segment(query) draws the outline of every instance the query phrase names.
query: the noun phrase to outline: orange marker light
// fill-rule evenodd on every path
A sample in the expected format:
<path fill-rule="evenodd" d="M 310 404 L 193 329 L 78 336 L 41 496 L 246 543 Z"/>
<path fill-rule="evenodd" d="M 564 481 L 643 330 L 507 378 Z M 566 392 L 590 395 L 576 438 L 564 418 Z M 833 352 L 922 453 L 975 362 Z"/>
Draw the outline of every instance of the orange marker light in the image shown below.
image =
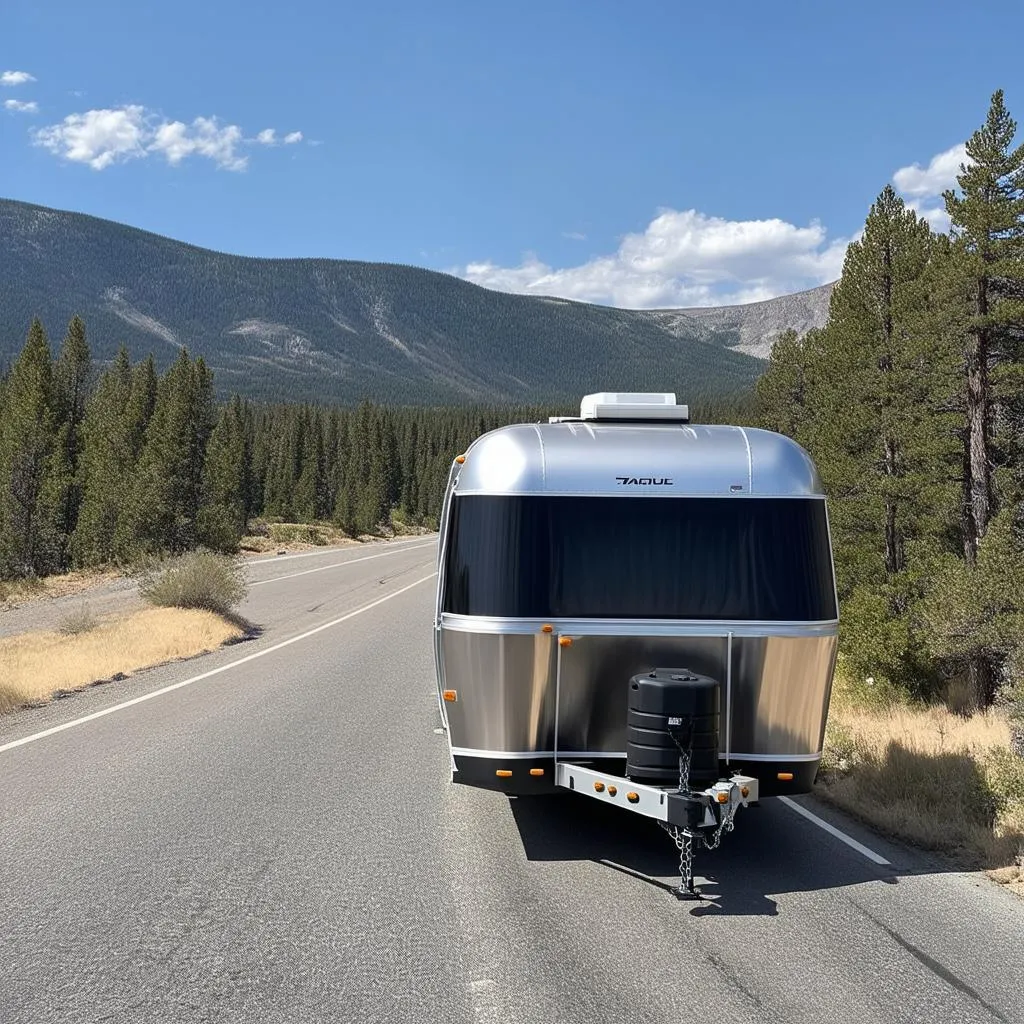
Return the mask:
<path fill-rule="evenodd" d="M 613 785 L 609 785 L 607 789 L 608 795 L 614 797 L 617 793 L 617 787 Z"/>
<path fill-rule="evenodd" d="M 567 636 L 563 636 L 559 638 L 559 645 L 563 647 L 568 647 L 572 646 L 573 642 L 572 638 Z"/>
<path fill-rule="evenodd" d="M 746 785 L 741 788 L 741 794 L 744 799 L 749 796 L 750 790 Z"/>
<path fill-rule="evenodd" d="M 629 802 L 633 803 L 637 803 L 639 800 L 639 794 L 631 791 L 632 792 L 627 792 L 626 797 Z"/>
<path fill-rule="evenodd" d="M 503 778 L 507 778 L 512 777 L 512 771 L 505 769 L 498 769 L 495 773 L 497 777 Z"/>
<path fill-rule="evenodd" d="M 594 781 L 594 787 L 595 791 L 599 792 L 603 792 L 605 788 L 605 784 L 600 781 Z"/>
<path fill-rule="evenodd" d="M 717 800 L 720 804 L 724 804 L 728 802 L 729 798 L 729 794 L 724 792 L 719 792 L 717 795 Z"/>
<path fill-rule="evenodd" d="M 466 461 L 465 455 L 460 455 L 456 457 L 455 462 L 461 465 Z"/>
<path fill-rule="evenodd" d="M 542 776 L 546 773 L 544 768 L 531 768 L 528 773 L 532 776 Z"/>
<path fill-rule="evenodd" d="M 553 626 L 550 624 L 543 624 L 541 627 L 541 632 L 549 634 L 553 632 Z"/>
<path fill-rule="evenodd" d="M 776 774 L 779 781 L 792 781 L 794 777 L 793 773 L 789 772 L 780 772 Z"/>
<path fill-rule="evenodd" d="M 457 702 L 457 691 L 452 689 L 447 689 L 442 692 L 443 699 L 448 702 Z"/>

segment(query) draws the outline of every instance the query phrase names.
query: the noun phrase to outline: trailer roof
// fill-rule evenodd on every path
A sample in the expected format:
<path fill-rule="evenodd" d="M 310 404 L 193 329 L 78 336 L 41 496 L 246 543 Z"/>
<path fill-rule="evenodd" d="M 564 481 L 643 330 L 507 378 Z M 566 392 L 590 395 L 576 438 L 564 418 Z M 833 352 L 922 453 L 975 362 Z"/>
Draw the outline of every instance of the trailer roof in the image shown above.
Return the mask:
<path fill-rule="evenodd" d="M 506 426 L 482 435 L 469 447 L 458 473 L 457 494 L 672 496 L 758 496 L 797 497 L 823 496 L 821 481 L 807 452 L 788 437 L 761 429 L 718 425 L 570 421 Z"/>

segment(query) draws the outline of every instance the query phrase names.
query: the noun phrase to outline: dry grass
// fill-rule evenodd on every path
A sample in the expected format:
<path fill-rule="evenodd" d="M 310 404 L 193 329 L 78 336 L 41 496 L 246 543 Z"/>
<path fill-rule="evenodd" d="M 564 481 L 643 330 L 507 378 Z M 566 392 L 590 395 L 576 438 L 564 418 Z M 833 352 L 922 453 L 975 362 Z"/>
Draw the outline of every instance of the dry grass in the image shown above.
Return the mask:
<path fill-rule="evenodd" d="M 101 583 L 121 578 L 125 575 L 119 570 L 107 567 L 102 569 L 83 570 L 39 579 L 13 580 L 0 580 L 0 609 L 17 606 L 32 600 L 60 598 L 84 592 Z"/>
<path fill-rule="evenodd" d="M 322 523 L 311 524 L 271 523 L 257 521 L 252 524 L 252 532 L 241 539 L 239 547 L 243 554 L 265 554 L 284 550 L 289 552 L 313 550 L 319 547 L 353 545 L 359 542 L 332 524 Z"/>
<path fill-rule="evenodd" d="M 243 635 L 239 627 L 210 612 L 169 608 L 145 609 L 128 617 L 100 622 L 93 630 L 75 635 L 63 635 L 58 632 L 27 633 L 0 640 L 0 665 L 4 666 L 0 684 L 0 714 L 26 704 L 44 702 L 60 691 L 80 689 L 99 681 L 123 676 L 147 667 L 213 650 Z"/>
<path fill-rule="evenodd" d="M 824 798 L 882 830 L 923 847 L 953 855 L 964 867 L 1000 869 L 1001 881 L 1015 881 L 1024 862 L 1024 760 L 1011 754 L 1009 722 L 996 710 L 961 717 L 942 707 L 908 705 L 891 693 L 872 696 L 866 700 L 840 677 L 837 681 L 826 737 L 826 750 L 817 791 Z"/>

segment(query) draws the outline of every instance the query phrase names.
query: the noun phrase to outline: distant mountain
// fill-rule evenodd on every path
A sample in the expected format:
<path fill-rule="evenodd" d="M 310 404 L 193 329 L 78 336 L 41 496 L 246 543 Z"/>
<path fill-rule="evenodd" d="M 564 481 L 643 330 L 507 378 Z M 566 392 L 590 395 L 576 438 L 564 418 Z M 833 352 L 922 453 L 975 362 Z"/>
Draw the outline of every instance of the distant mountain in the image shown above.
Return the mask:
<path fill-rule="evenodd" d="M 706 307 L 650 311 L 658 324 L 669 330 L 691 331 L 697 323 L 717 333 L 720 339 L 726 340 L 730 348 L 765 360 L 769 357 L 774 341 L 786 330 L 791 328 L 802 334 L 811 328 L 822 327 L 827 317 L 830 298 L 834 284 L 830 283 L 813 289 L 768 300 L 738 306 Z"/>
<path fill-rule="evenodd" d="M 601 390 L 675 390 L 683 401 L 731 393 L 748 387 L 762 371 L 772 338 L 789 325 L 802 329 L 823 319 L 827 289 L 748 306 L 713 309 L 638 311 L 490 291 L 449 275 L 407 266 L 326 259 L 260 259 L 220 254 L 106 220 L 0 199 L 0 367 L 20 351 L 31 317 L 40 316 L 55 348 L 71 315 L 82 315 L 95 356 L 109 360 L 123 341 L 136 359 L 152 351 L 162 367 L 184 346 L 207 359 L 222 394 L 234 391 L 263 399 L 354 402 L 363 399 L 404 404 L 488 402 L 575 402 L 584 393 Z"/>

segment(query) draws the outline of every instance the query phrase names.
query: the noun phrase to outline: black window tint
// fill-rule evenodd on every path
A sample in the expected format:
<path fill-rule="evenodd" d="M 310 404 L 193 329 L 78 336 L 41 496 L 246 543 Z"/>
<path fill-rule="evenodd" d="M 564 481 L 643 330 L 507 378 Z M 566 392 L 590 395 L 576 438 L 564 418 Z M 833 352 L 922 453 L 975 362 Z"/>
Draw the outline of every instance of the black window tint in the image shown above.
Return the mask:
<path fill-rule="evenodd" d="M 720 619 L 807 621 L 835 619 L 836 613 L 824 501 L 818 499 L 554 497 L 466 495 L 453 497 L 443 610 L 457 614 L 536 618 L 569 617 Z"/>

